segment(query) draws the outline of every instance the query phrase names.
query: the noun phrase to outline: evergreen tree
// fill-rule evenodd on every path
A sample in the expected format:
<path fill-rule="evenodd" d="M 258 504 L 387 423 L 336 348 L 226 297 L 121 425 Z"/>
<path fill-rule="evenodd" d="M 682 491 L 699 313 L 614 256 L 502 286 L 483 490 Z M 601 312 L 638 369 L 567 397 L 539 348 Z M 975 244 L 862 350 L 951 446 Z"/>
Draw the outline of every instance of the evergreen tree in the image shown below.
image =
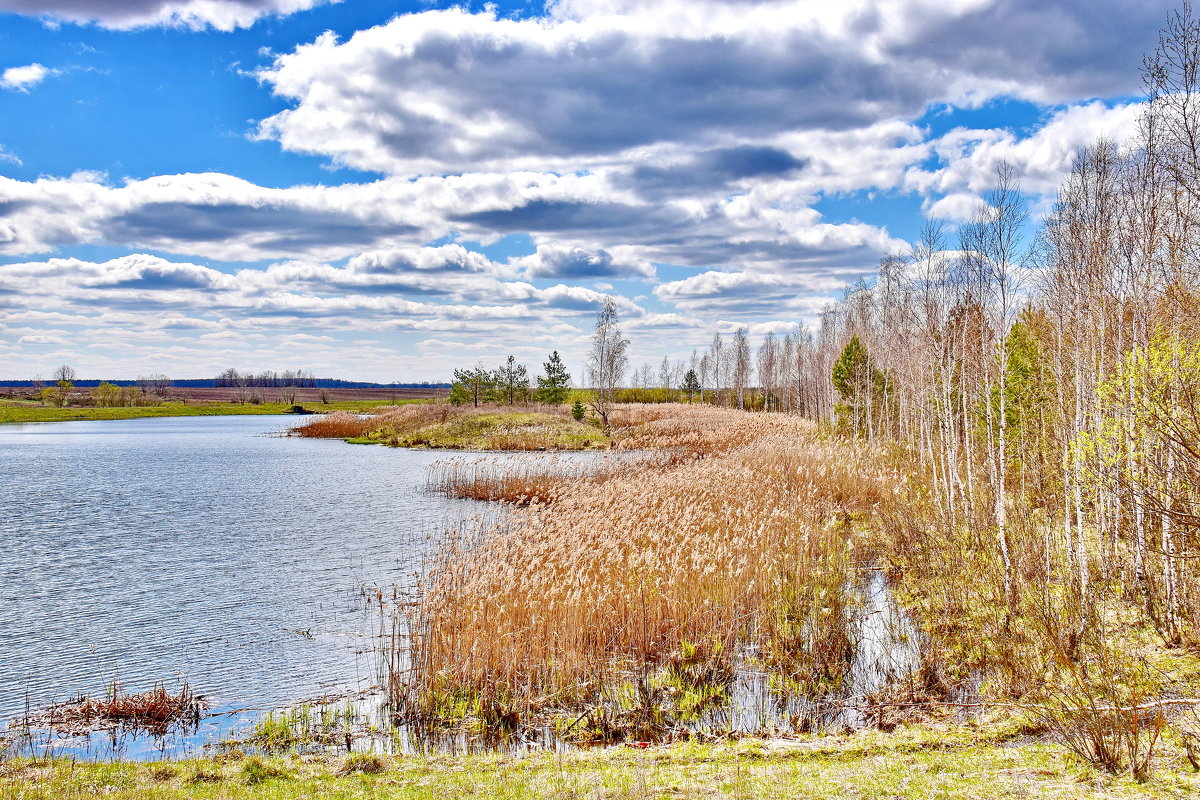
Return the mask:
<path fill-rule="evenodd" d="M 496 385 L 496 379 L 492 372 L 479 365 L 471 369 L 455 369 L 454 374 L 454 379 L 451 390 L 451 401 L 460 404 L 470 401 L 475 408 L 492 396 Z"/>
<path fill-rule="evenodd" d="M 495 390 L 498 399 L 510 405 L 527 399 L 530 386 L 527 369 L 524 365 L 517 363 L 514 355 L 509 355 L 506 361 L 495 373 Z"/>
<path fill-rule="evenodd" d="M 856 435 L 869 434 L 874 420 L 872 415 L 885 397 L 886 377 L 882 371 L 876 368 L 870 354 L 857 336 L 853 336 L 832 368 L 832 383 L 844 402 L 837 409 L 840 423 L 845 427 L 852 427 Z"/>
<path fill-rule="evenodd" d="M 553 351 L 548 360 L 543 366 L 544 376 L 537 377 L 537 398 L 540 402 L 551 405 L 559 405 L 566 401 L 568 394 L 571 377 L 557 351 Z"/>
<path fill-rule="evenodd" d="M 685 374 L 681 388 L 687 395 L 690 402 L 693 398 L 693 396 L 701 390 L 701 385 L 698 374 L 695 369 L 689 369 Z"/>

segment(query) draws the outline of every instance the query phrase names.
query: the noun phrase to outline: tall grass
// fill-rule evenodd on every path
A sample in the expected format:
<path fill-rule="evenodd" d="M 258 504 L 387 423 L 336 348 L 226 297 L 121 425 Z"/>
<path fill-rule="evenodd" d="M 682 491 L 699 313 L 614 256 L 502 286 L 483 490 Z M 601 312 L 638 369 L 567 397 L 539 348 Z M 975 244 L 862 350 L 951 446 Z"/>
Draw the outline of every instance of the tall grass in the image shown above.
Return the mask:
<path fill-rule="evenodd" d="M 374 427 L 375 423 L 373 418 L 345 412 L 339 411 L 331 414 L 319 416 L 314 418 L 306 424 L 293 429 L 293 434 L 310 438 L 333 438 L 344 439 L 361 437 Z"/>
<path fill-rule="evenodd" d="M 753 644 L 760 660 L 792 690 L 813 695 L 838 689 L 848 668 L 843 596 L 854 564 L 870 559 L 854 521 L 890 499 L 897 478 L 880 451 L 857 442 L 834 442 L 818 437 L 812 425 L 792 418 L 689 406 L 619 409 L 614 437 L 623 448 L 663 447 L 673 458 L 613 465 L 603 481 L 576 481 L 558 489 L 551 507 L 538 505 L 472 541 L 461 536 L 441 550 L 410 620 L 411 671 L 393 683 L 393 700 L 411 717 L 437 717 L 452 708 L 465 708 L 493 723 L 510 725 L 549 709 L 590 709 L 625 691 L 629 706 L 650 707 L 669 693 L 670 676 L 706 670 L 727 675 Z M 696 653 L 706 653 L 707 665 L 697 670 Z M 641 734 L 655 727 L 644 719 Z"/>
<path fill-rule="evenodd" d="M 439 461 L 432 465 L 427 474 L 427 489 L 431 492 L 459 498 L 488 501 L 500 501 L 520 506 L 552 503 L 576 482 L 598 483 L 608 479 L 619 469 L 620 463 L 609 457 L 587 461 L 538 454 L 518 457 L 472 459 L 468 458 L 452 458 Z"/>
<path fill-rule="evenodd" d="M 470 413 L 445 404 L 414 404 L 402 406 L 382 406 L 373 410 L 373 414 L 367 417 L 343 412 L 337 412 L 312 419 L 313 420 L 292 430 L 295 435 L 312 438 L 358 438 L 377 431 L 386 431 L 394 435 L 435 423 L 444 422 L 453 415 Z"/>

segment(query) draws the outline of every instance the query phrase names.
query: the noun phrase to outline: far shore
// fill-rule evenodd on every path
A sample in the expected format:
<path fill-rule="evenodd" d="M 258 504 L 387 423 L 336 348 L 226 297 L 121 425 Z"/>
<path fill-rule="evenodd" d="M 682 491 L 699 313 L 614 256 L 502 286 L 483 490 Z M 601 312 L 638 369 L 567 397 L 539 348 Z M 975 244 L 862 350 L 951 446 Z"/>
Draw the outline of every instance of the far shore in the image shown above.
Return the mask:
<path fill-rule="evenodd" d="M 304 390 L 293 402 L 237 401 L 225 399 L 208 399 L 190 396 L 186 399 L 166 398 L 147 405 L 111 406 L 70 405 L 58 407 L 29 400 L 0 398 L 0 425 L 26 423 L 201 416 L 305 414 L 322 414 L 337 411 L 366 413 L 378 408 L 433 401 L 433 396 L 414 396 L 415 392 L 364 392 L 362 397 L 346 397 L 343 389 L 336 396 L 321 400 L 316 390 Z"/>

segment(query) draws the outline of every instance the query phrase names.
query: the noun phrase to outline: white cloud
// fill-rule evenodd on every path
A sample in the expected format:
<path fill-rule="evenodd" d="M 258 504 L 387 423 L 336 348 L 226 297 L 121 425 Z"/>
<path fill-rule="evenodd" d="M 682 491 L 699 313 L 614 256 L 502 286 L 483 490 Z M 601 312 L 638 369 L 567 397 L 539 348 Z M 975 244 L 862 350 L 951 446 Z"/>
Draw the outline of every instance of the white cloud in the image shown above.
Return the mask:
<path fill-rule="evenodd" d="M 457 173 L 469 170 L 551 169 L 560 172 L 631 162 L 643 151 L 667 145 L 707 148 L 764 141 L 780 134 L 811 130 L 846 131 L 918 115 L 935 103 L 979 104 L 1001 95 L 1057 104 L 1136 90 L 1139 53 L 1153 38 L 1167 11 L 1126 0 L 1107 0 L 1107 10 L 1077 0 L 1050 5 L 1030 0 L 900 0 L 884 4 L 862 0 L 830 4 L 795 2 L 671 2 L 660 3 L 566 2 L 552 5 L 549 16 L 517 20 L 457 9 L 405 15 L 339 42 L 331 32 L 280 56 L 258 77 L 293 106 L 261 122 L 260 135 L 296 152 L 317 154 L 356 168 L 398 175 Z"/>
<path fill-rule="evenodd" d="M 847 284 L 846 276 L 834 274 L 815 275 L 803 272 L 783 273 L 754 273 L 742 271 L 725 272 L 709 271 L 680 280 L 664 283 L 655 288 L 655 295 L 661 300 L 690 313 L 721 314 L 776 314 L 786 309 L 807 317 L 828 300 L 830 294 Z"/>
<path fill-rule="evenodd" d="M 978 207 L 978 197 L 994 185 L 996 166 L 1006 161 L 1019 171 L 1023 190 L 1034 195 L 1052 195 L 1063 183 L 1070 171 L 1075 154 L 1101 137 L 1117 142 L 1124 142 L 1132 137 L 1144 108 L 1140 103 L 1121 104 L 1111 107 L 1097 101 L 1068 107 L 1055 113 L 1030 136 L 1020 138 L 1011 131 L 1000 129 L 973 130 L 960 128 L 950 131 L 928 145 L 940 163 L 933 169 L 911 167 L 904 176 L 904 186 L 931 198 L 927 204 L 927 213 L 947 219 L 966 220 Z"/>
<path fill-rule="evenodd" d="M 342 0 L 0 0 L 0 10 L 38 17 L 53 23 L 62 22 L 97 25 L 108 28 L 123 30 L 156 26 L 182 27 L 197 30 L 209 27 L 224 31 L 248 27 L 264 16 L 289 14 L 328 3 L 336 3 Z"/>
<path fill-rule="evenodd" d="M 35 86 L 50 76 L 59 74 L 58 70 L 50 69 L 39 63 L 6 68 L 0 75 L 0 87 L 10 90 L 27 93 L 31 87 Z"/>
<path fill-rule="evenodd" d="M 862 223 L 829 224 L 807 205 L 809 187 L 778 188 L 719 198 L 706 189 L 697 198 L 684 191 L 671 199 L 644 200 L 622 183 L 621 175 L 608 171 L 581 176 L 541 173 L 479 174 L 406 180 L 394 178 L 363 184 L 266 188 L 228 175 L 206 174 L 163 176 L 113 187 L 94 175 L 78 174 L 69 179 L 40 178 L 31 182 L 0 177 L 0 194 L 9 205 L 0 221 L 0 254 L 45 253 L 62 246 L 98 243 L 159 250 L 191 257 L 232 261 L 289 258 L 322 261 L 404 247 L 458 233 L 471 240 L 488 241 L 508 233 L 531 233 L 540 241 L 537 255 L 513 261 L 509 270 L 524 270 L 530 278 L 644 277 L 653 275 L 652 262 L 699 266 L 752 263 L 839 262 L 871 261 L 895 243 L 880 228 Z"/>

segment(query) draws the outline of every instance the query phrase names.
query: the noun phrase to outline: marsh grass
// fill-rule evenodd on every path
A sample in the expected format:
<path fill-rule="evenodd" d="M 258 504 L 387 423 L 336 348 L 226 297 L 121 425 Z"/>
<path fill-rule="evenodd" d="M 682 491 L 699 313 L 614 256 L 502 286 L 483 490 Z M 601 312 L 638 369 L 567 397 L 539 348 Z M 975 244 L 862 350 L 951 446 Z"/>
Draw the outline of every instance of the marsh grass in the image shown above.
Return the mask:
<path fill-rule="evenodd" d="M 577 483 L 596 485 L 628 472 L 630 461 L 608 455 L 591 457 L 586 460 L 539 453 L 497 458 L 452 458 L 436 462 L 428 469 L 426 485 L 428 491 L 452 497 L 488 501 L 498 501 L 518 506 L 552 503 Z M 640 463 L 665 462 L 662 454 L 644 454 Z"/>
<path fill-rule="evenodd" d="M 851 650 L 844 628 L 850 624 L 847 595 L 853 570 L 872 556 L 862 548 L 861 521 L 890 496 L 896 477 L 873 447 L 824 439 L 808 424 L 784 416 L 666 405 L 617 410 L 614 438 L 621 449 L 655 449 L 662 457 L 608 465 L 603 480 L 571 480 L 546 492 L 554 504 L 537 503 L 499 528 L 452 539 L 437 556 L 417 605 L 408 611 L 410 670 L 393 681 L 392 696 L 403 718 L 425 720 L 473 715 L 496 727 L 526 724 L 552 709 L 584 712 L 588 729 L 604 738 L 659 738 L 679 720 L 720 704 L 739 653 L 751 642 L 785 691 L 816 695 L 843 688 Z M 487 470 L 488 481 L 464 481 L 484 488 L 497 485 Z M 519 496 L 538 495 L 525 484 Z M 491 487 L 482 496 L 504 495 Z"/>

